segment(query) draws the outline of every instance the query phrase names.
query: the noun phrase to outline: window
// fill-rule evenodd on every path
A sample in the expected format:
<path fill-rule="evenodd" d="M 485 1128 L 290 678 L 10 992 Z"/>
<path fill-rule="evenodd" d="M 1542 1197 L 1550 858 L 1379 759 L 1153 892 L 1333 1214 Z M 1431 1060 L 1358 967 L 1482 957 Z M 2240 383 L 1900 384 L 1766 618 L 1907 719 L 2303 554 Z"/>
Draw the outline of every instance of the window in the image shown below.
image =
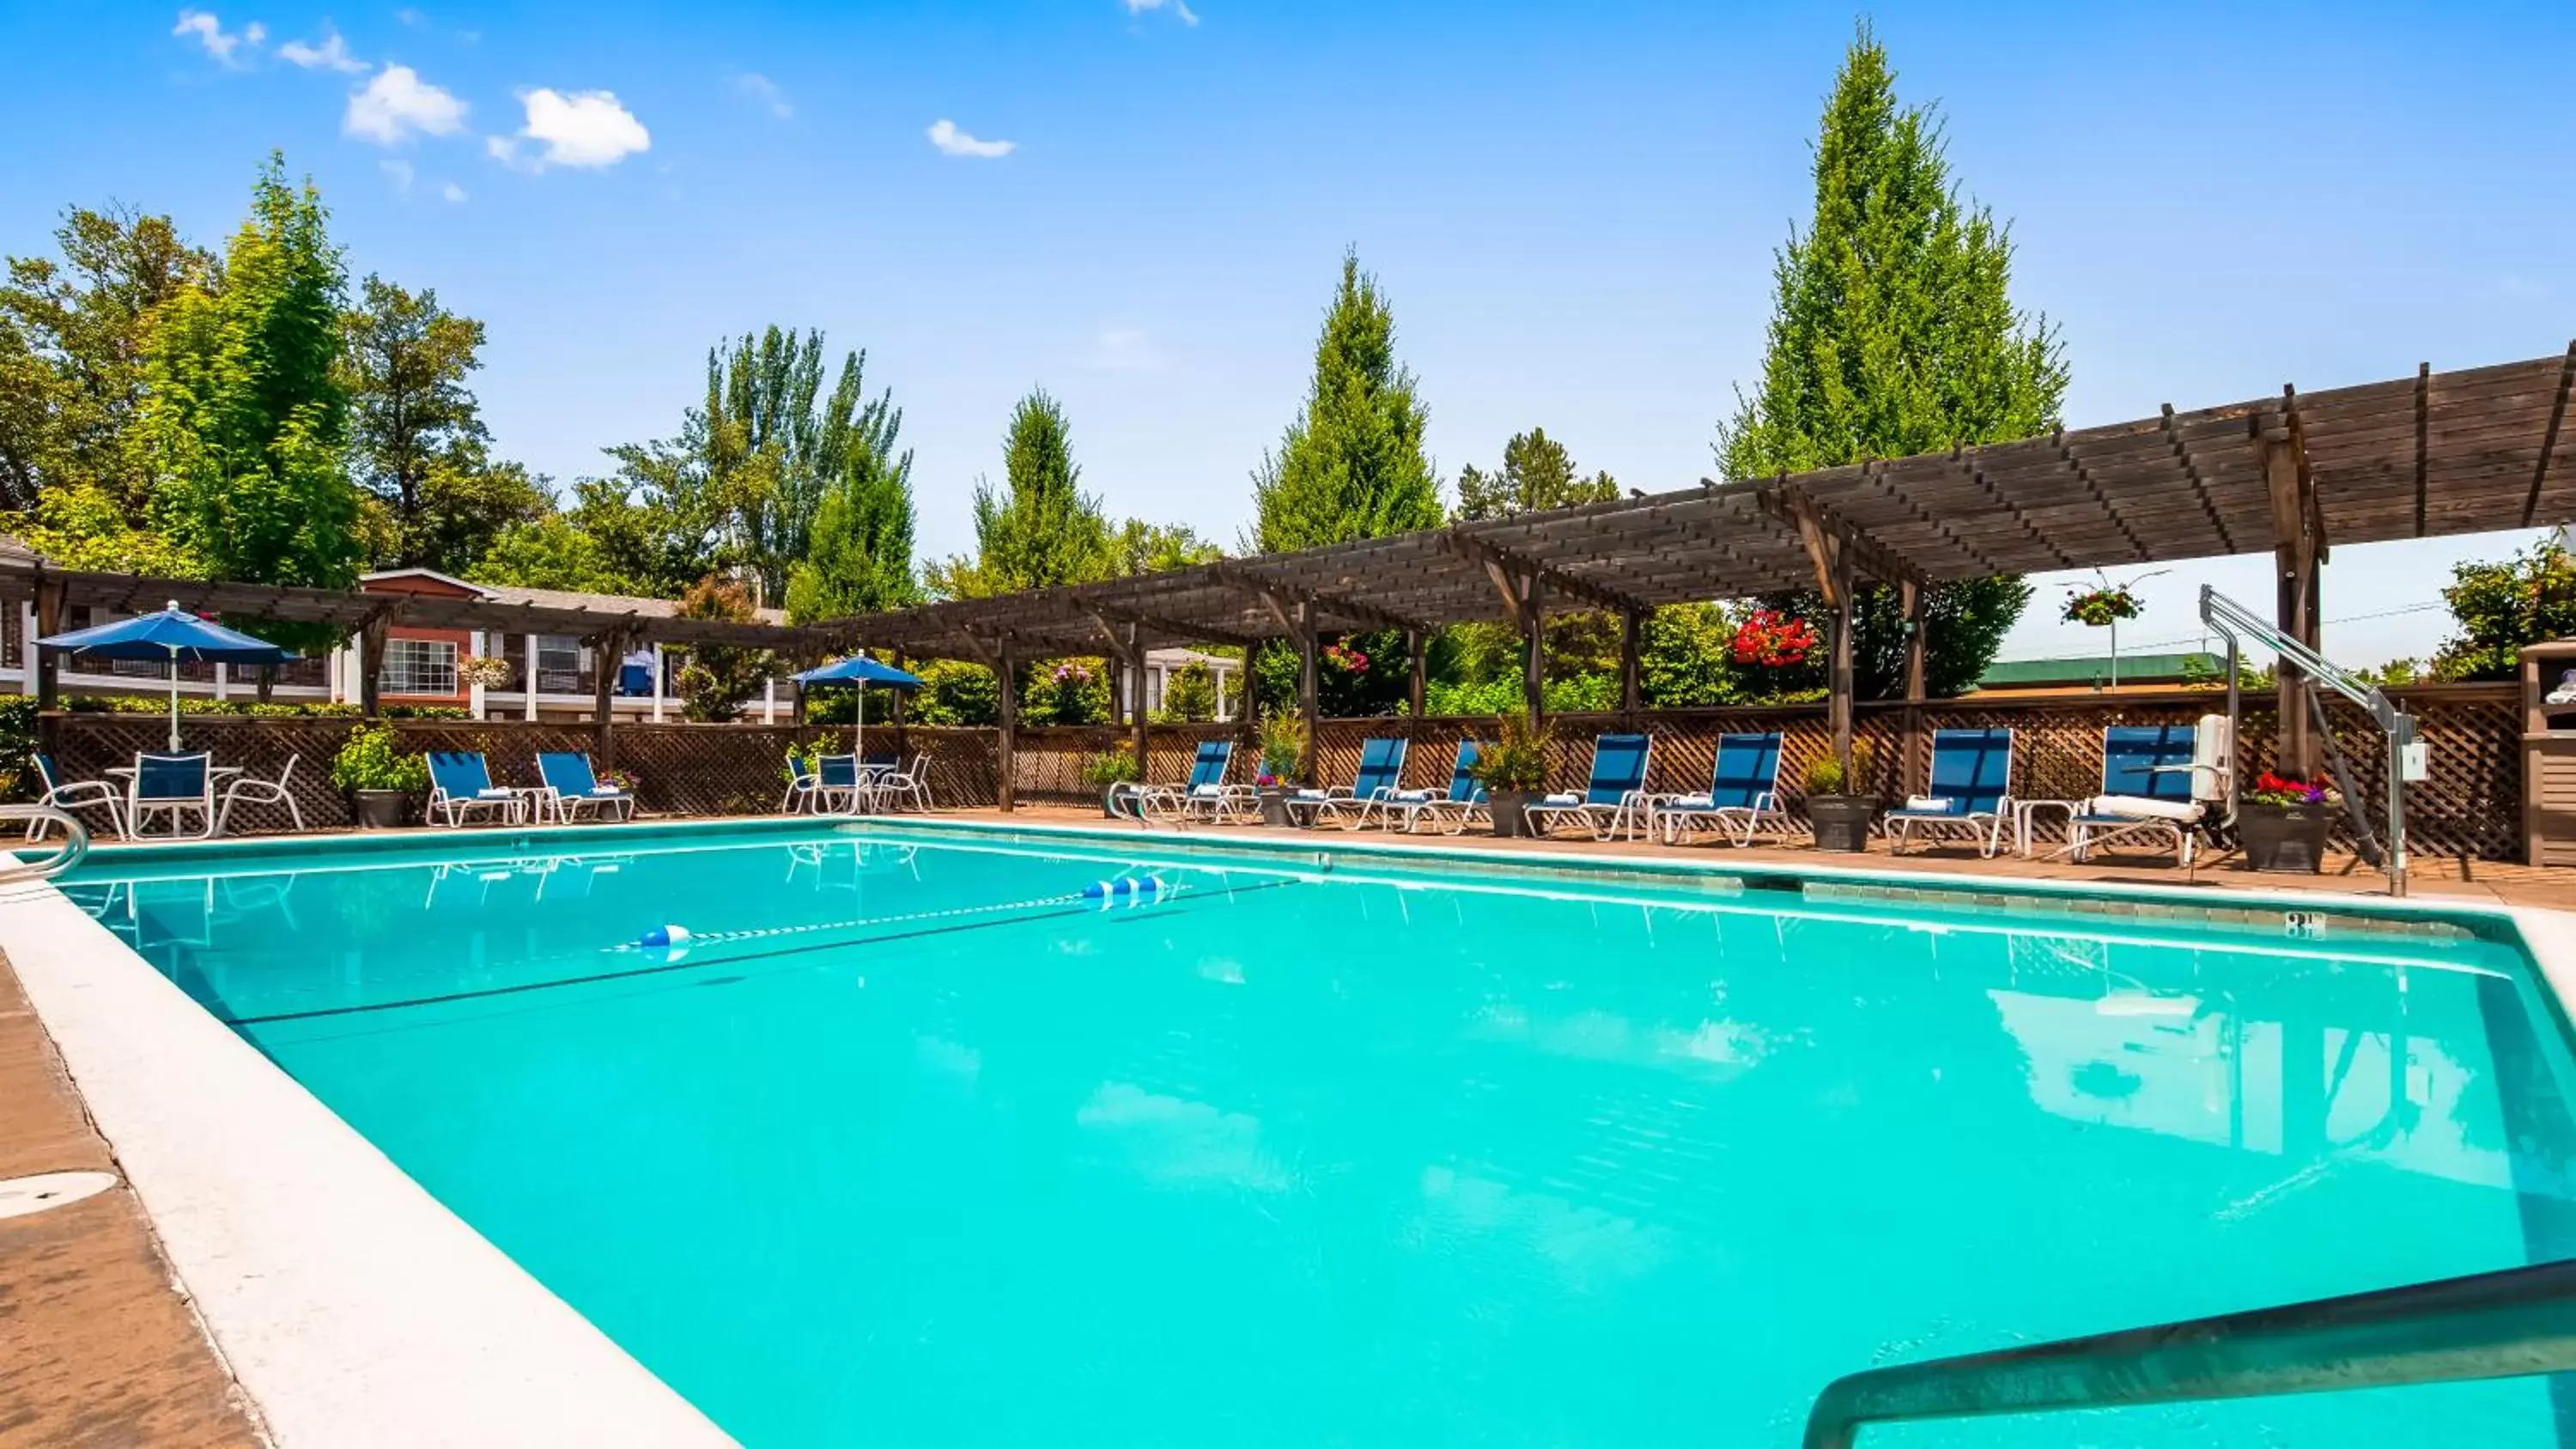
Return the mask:
<path fill-rule="evenodd" d="M 577 636 L 538 636 L 537 645 L 538 688 L 542 694 L 577 694 L 583 691 L 581 672 L 585 652 Z"/>
<path fill-rule="evenodd" d="M 400 638 L 387 639 L 380 685 L 385 693 L 405 695 L 452 695 L 457 693 L 457 646 L 449 641 Z"/>

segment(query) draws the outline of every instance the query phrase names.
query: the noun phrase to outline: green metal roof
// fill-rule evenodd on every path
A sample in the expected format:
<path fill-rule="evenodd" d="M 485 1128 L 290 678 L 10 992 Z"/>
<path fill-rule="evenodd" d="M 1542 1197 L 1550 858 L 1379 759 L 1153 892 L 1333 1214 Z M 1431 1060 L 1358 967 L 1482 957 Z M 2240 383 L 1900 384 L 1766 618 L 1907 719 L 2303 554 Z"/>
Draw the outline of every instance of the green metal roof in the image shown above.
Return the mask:
<path fill-rule="evenodd" d="M 1991 664 L 1980 678 L 1979 687 L 2107 684 L 2111 676 L 2112 660 L 2108 656 L 2002 661 Z M 2213 676 L 2224 674 L 2224 659 L 2204 651 L 2123 655 L 2118 658 L 2118 675 L 2124 683 L 2179 680 L 2191 664 Z"/>

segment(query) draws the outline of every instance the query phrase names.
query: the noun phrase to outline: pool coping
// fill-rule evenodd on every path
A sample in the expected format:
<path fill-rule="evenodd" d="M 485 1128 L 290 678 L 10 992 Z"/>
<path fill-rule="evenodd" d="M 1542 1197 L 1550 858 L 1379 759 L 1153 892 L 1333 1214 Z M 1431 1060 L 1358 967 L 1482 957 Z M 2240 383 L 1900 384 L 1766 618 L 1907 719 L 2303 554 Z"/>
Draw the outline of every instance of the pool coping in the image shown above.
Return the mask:
<path fill-rule="evenodd" d="M 321 1102 L 47 882 L 0 890 L 0 946 L 128 1186 L 140 1201 L 184 1292 L 275 1444 L 287 1446 L 613 1443 L 677 1448 L 734 1442 L 701 1412 L 427 1192 Z"/>
<path fill-rule="evenodd" d="M 730 1444 L 703 1414 L 412 1180 L 335 1113 L 49 884 L 0 888 L 0 944 L 211 1336 L 278 1444 Z M 1460 864 L 1623 878 L 1792 880 L 1906 898 L 1923 892 L 1979 905 L 2000 898 L 2151 900 L 2192 911 L 2294 911 L 2433 921 L 2474 917 L 2506 928 L 2531 956 L 2564 1030 L 2576 1004 L 2576 911 L 2464 901 L 2358 900 L 2290 889 L 2208 888 L 1953 875 L 1899 868 L 1602 855 L 1575 849 L 1492 849 L 1445 841 L 1139 831 L 1135 826 L 917 815 L 883 820 L 794 816 L 456 832 L 401 831 L 101 847 L 96 863 L 166 864 L 247 856 L 424 854 L 484 841 L 586 848 L 772 833 L 944 833 L 1313 859 L 1319 852 L 1398 865 Z"/>

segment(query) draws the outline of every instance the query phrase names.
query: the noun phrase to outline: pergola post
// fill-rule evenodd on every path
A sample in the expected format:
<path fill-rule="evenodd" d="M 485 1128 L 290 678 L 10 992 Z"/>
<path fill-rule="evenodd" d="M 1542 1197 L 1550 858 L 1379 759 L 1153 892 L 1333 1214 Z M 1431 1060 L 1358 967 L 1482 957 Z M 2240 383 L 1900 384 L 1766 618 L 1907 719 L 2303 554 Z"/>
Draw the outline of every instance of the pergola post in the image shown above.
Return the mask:
<path fill-rule="evenodd" d="M 1641 684 L 1640 637 L 1642 621 L 1641 611 L 1634 609 L 1621 610 L 1621 707 L 1623 728 L 1632 731 L 1637 728 L 1641 711 Z"/>
<path fill-rule="evenodd" d="M 63 632 L 64 615 L 67 611 L 67 585 L 50 580 L 38 583 L 35 592 L 34 638 L 45 638 Z M 55 712 L 59 706 L 59 652 L 34 647 L 31 642 L 29 650 L 35 661 L 35 690 L 40 714 Z"/>
<path fill-rule="evenodd" d="M 386 613 L 378 612 L 368 616 L 362 623 L 356 637 L 359 678 L 359 700 L 362 716 L 372 720 L 380 717 L 380 684 L 390 618 Z"/>
<path fill-rule="evenodd" d="M 1832 650 L 1829 683 L 1829 718 L 1835 755 L 1845 771 L 1847 793 L 1865 793 L 1867 783 L 1851 778 L 1853 737 L 1854 647 L 1852 576 L 1848 564 L 1837 558 L 1833 568 L 1834 586 L 1830 593 L 1834 611 Z"/>
<path fill-rule="evenodd" d="M 1300 655 L 1300 706 L 1306 728 L 1299 764 L 1301 783 L 1314 783 L 1318 750 L 1319 700 L 1319 676 L 1316 613 L 1313 601 L 1302 599 L 1296 603 L 1294 620 L 1297 626 Z"/>
<path fill-rule="evenodd" d="M 2321 643 L 2318 565 L 2324 555 L 2312 480 L 2306 467 L 2293 401 L 2285 398 L 2283 436 L 2262 433 L 2260 447 L 2275 539 L 2276 624 L 2282 633 L 2315 649 Z M 2309 717 L 2310 681 L 2285 660 L 2276 663 L 2276 707 L 2275 770 L 2301 780 L 2314 779 L 2319 771 L 2320 742 Z"/>
<path fill-rule="evenodd" d="M 1145 674 L 1139 627 L 1132 620 L 1121 627 L 1125 657 L 1123 662 L 1129 687 L 1134 692 L 1129 707 L 1134 756 L 1141 781 L 1148 757 L 1149 718 L 1145 703 Z"/>
<path fill-rule="evenodd" d="M 612 629 L 599 634 L 595 642 L 593 708 L 594 753 L 603 766 L 614 763 L 614 736 L 610 721 L 613 713 L 612 691 L 617 663 L 623 656 L 625 644 L 624 630 Z M 372 700 L 374 673 L 371 669 L 369 693 Z"/>
<path fill-rule="evenodd" d="M 1544 622 L 1541 581 L 1530 576 L 1524 583 L 1520 619 L 1524 637 L 1524 674 L 1525 714 L 1534 727 L 1542 722 L 1545 713 L 1544 696 Z"/>
<path fill-rule="evenodd" d="M 1922 741 L 1923 707 L 1927 697 L 1926 674 L 1925 598 L 1922 585 L 1912 579 L 1899 583 L 1900 607 L 1905 629 L 1904 662 L 1904 757 L 1899 778 L 1910 795 L 1928 790 Z"/>
<path fill-rule="evenodd" d="M 1017 712 L 1016 689 L 1010 636 L 1005 635 L 998 641 L 994 666 L 998 688 L 997 769 L 997 808 L 1006 815 L 1014 809 L 1015 739 Z"/>
<path fill-rule="evenodd" d="M 1427 644 L 1424 630 L 1413 629 L 1406 631 L 1408 662 L 1408 710 L 1411 718 L 1417 726 L 1424 717 L 1427 667 Z"/>

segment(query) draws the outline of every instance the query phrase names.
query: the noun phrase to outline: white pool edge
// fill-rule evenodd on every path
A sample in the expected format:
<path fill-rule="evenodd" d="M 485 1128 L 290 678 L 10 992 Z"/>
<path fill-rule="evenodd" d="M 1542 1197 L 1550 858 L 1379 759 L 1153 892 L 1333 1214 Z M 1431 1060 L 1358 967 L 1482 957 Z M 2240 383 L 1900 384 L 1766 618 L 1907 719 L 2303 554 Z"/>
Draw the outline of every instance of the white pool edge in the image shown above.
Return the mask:
<path fill-rule="evenodd" d="M 152 1225 L 185 1294 L 279 1446 L 713 1446 L 733 1443 L 710 1420 L 423 1189 L 306 1090 L 48 884 L 0 891 L 0 946 Z"/>

